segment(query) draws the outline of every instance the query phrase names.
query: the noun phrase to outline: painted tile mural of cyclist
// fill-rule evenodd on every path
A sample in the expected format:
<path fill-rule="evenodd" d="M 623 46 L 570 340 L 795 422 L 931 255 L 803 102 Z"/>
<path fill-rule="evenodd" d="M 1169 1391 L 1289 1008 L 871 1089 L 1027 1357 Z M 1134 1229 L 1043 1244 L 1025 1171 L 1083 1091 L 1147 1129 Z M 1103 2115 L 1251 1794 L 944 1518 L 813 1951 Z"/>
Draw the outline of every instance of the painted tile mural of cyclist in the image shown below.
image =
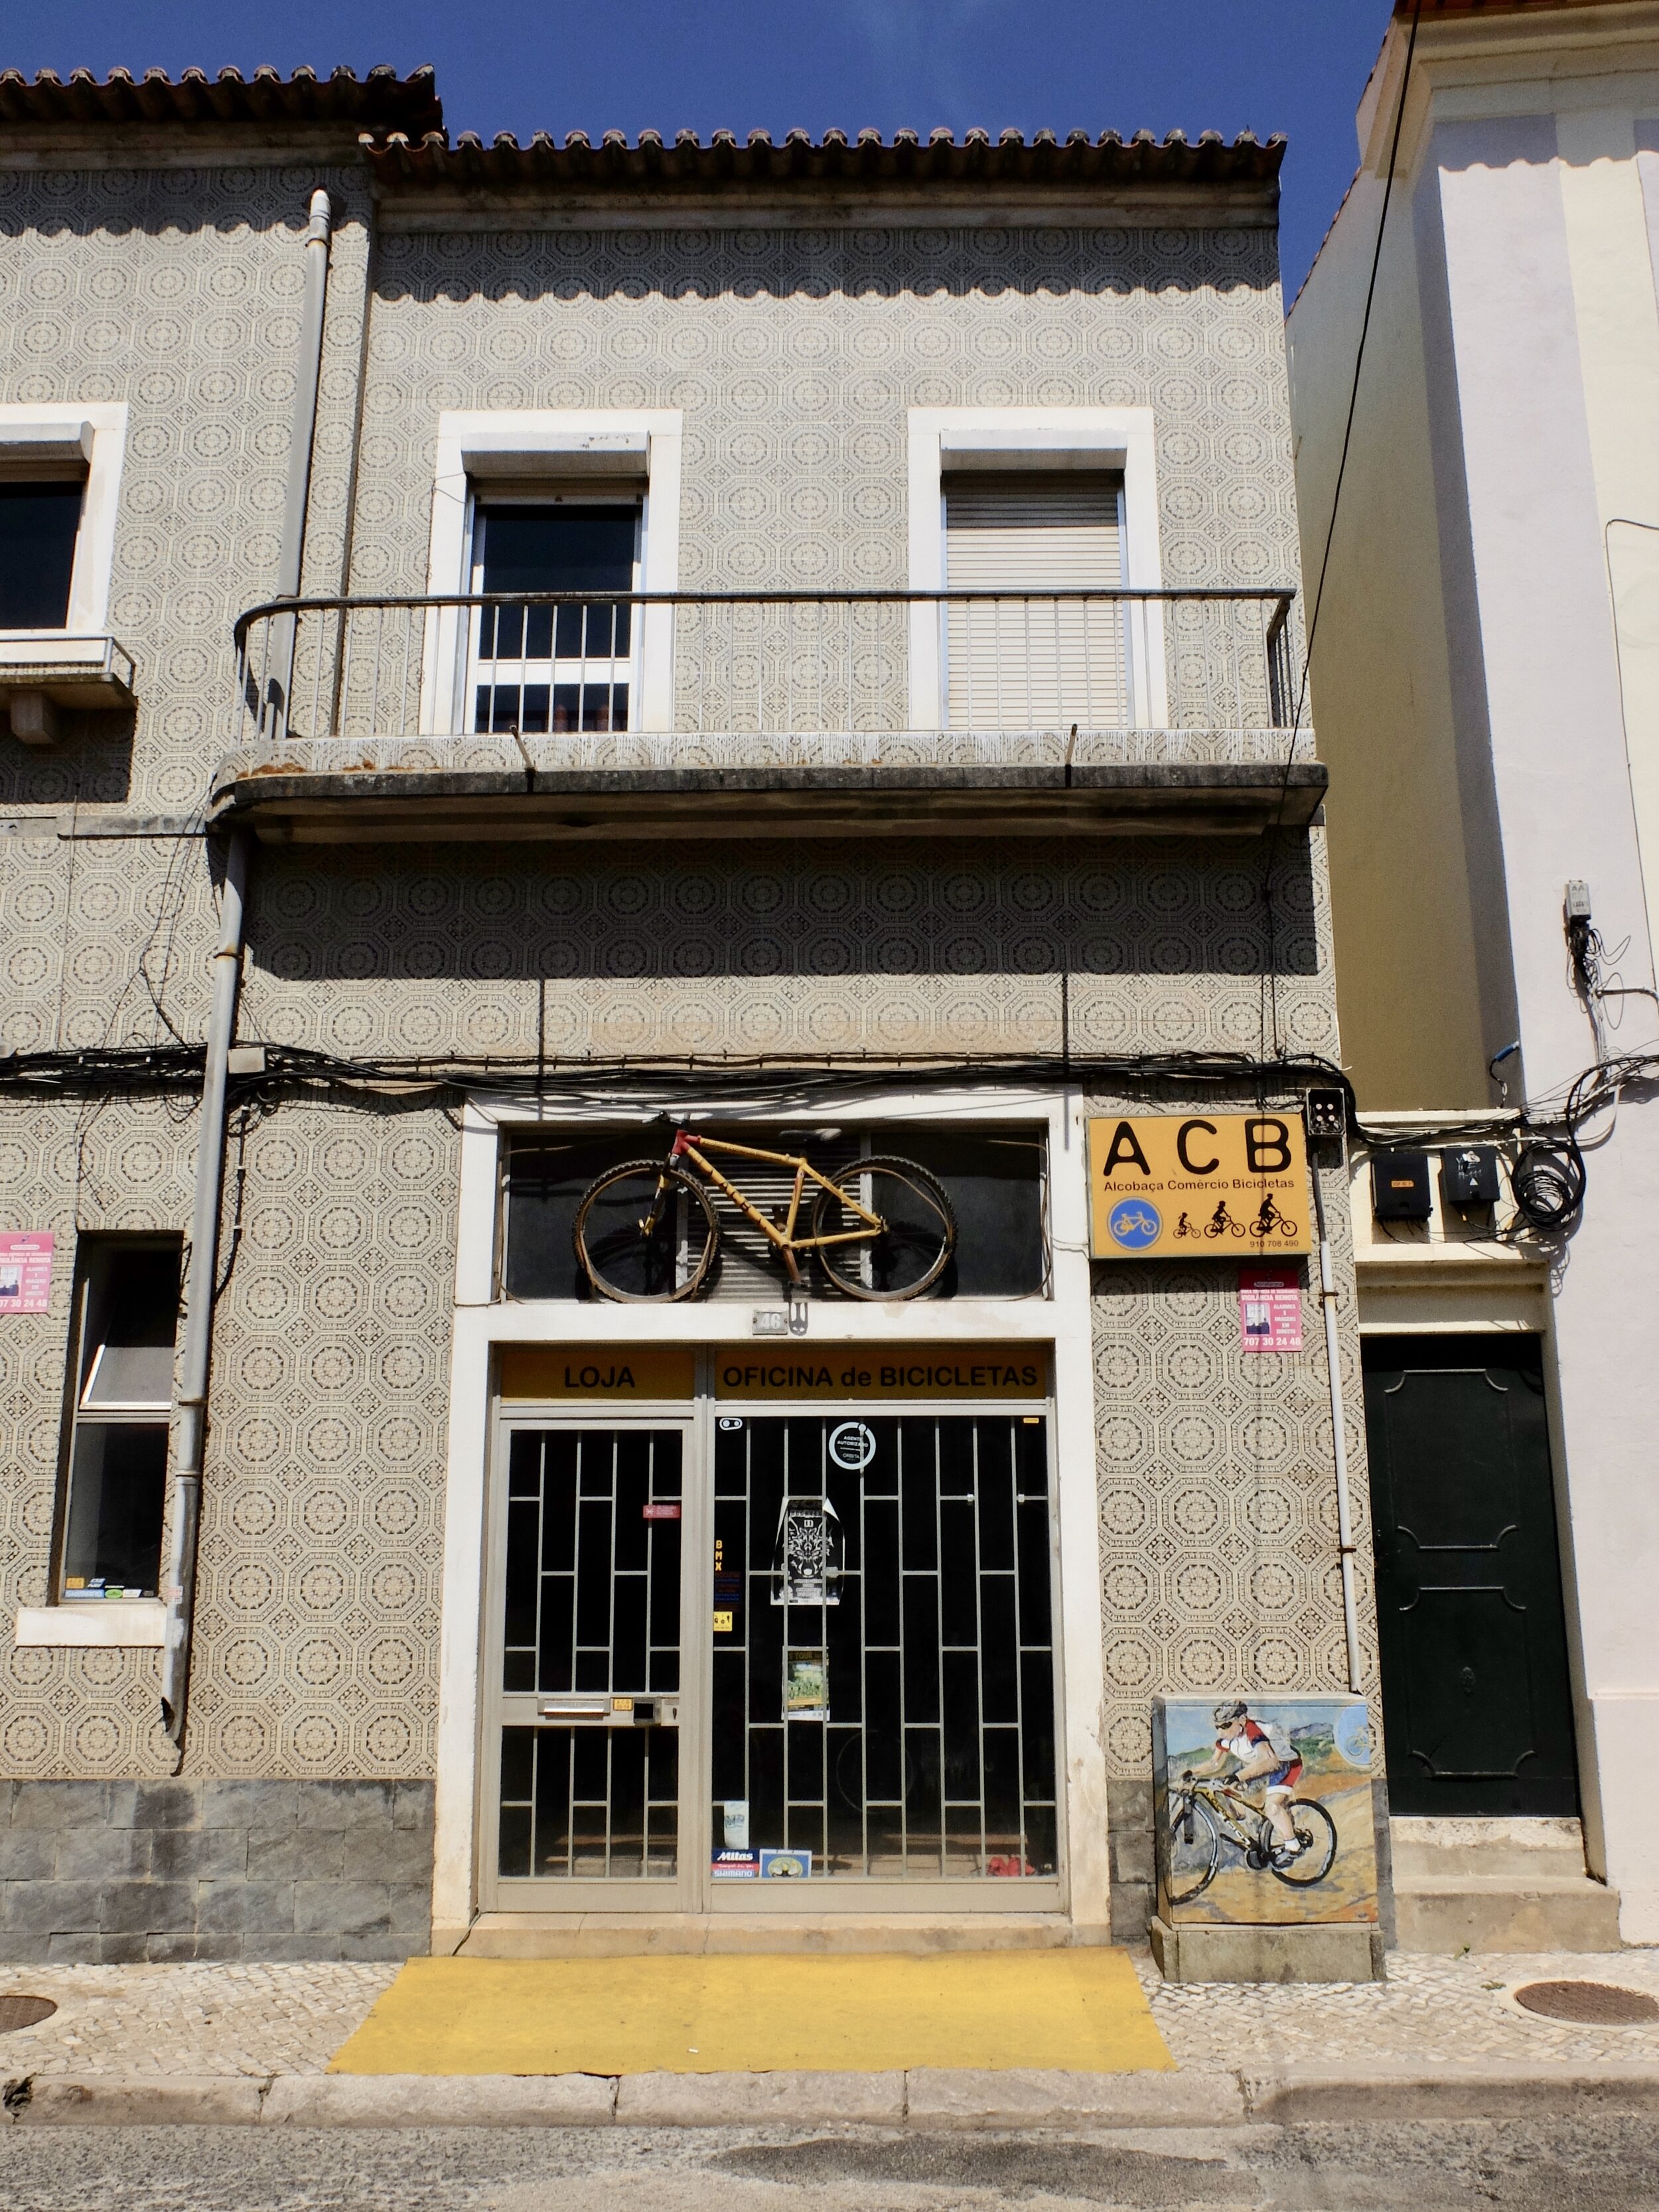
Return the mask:
<path fill-rule="evenodd" d="M 1369 1710 L 1360 1698 L 1310 1696 L 1157 1699 L 1153 1717 L 1158 1911 L 1167 1923 L 1273 1924 L 1376 1921 L 1378 1904 Z"/>

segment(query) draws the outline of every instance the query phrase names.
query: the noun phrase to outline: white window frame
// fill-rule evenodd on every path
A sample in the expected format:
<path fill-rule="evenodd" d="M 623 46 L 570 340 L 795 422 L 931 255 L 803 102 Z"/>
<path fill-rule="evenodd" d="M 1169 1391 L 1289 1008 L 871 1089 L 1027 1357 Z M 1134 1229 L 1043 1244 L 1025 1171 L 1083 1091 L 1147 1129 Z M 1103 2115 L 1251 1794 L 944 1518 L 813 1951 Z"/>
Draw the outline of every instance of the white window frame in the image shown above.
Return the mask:
<path fill-rule="evenodd" d="M 528 496 L 538 476 L 563 487 L 591 480 L 596 496 L 620 489 L 624 476 L 644 480 L 639 568 L 641 591 L 669 594 L 678 589 L 684 416 L 680 410 L 444 410 L 440 414 L 427 587 L 434 597 L 470 591 L 474 482 L 521 477 Z M 422 734 L 458 733 L 469 725 L 465 693 L 470 624 L 449 612 L 428 622 L 423 659 L 421 725 Z M 667 731 L 674 726 L 673 609 L 646 609 L 637 627 L 637 714 L 630 700 L 630 726 L 639 730 Z"/>
<path fill-rule="evenodd" d="M 962 408 L 908 410 L 908 588 L 930 592 L 947 588 L 943 477 L 953 457 L 993 455 L 1012 472 L 1025 467 L 1121 471 L 1123 480 L 1124 583 L 1135 590 L 1163 588 L 1153 410 L 1141 407 Z M 909 725 L 917 730 L 946 727 L 945 674 L 937 610 L 926 602 L 912 605 L 910 626 Z M 1135 727 L 1158 728 L 1168 725 L 1164 609 L 1153 601 L 1133 626 L 1131 720 Z"/>
<path fill-rule="evenodd" d="M 87 464 L 87 477 L 72 571 L 66 622 L 60 628 L 44 630 L 0 629 L 0 656 L 6 641 L 27 636 L 90 636 L 106 634 L 111 592 L 116 523 L 128 411 L 125 403 L 31 403 L 0 404 L 0 459 L 10 463 L 26 460 L 32 450 L 58 461 L 69 448 L 78 447 Z"/>

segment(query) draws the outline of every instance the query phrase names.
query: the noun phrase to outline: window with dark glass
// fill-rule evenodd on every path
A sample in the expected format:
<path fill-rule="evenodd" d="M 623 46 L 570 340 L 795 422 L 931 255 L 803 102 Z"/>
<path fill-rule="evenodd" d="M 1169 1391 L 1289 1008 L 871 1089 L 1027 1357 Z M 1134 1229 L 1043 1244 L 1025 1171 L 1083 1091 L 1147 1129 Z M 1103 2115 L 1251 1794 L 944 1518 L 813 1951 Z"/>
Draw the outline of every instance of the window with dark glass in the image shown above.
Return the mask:
<path fill-rule="evenodd" d="M 807 1158 L 821 1172 L 838 1173 L 862 1154 L 902 1157 L 929 1170 L 943 1187 L 957 1218 L 957 1239 L 952 1259 L 932 1295 L 1006 1297 L 1042 1295 L 1049 1279 L 1046 1206 L 1046 1132 L 1036 1125 L 908 1122 L 821 1127 L 706 1125 L 708 1133 Z M 593 1294 L 574 1249 L 573 1231 L 581 1195 L 602 1172 L 629 1159 L 662 1156 L 668 1141 L 662 1129 L 537 1131 L 515 1139 L 507 1149 L 502 1288 L 509 1298 L 584 1298 Z M 784 1273 L 763 1236 L 717 1190 L 711 1190 L 720 1229 L 720 1255 L 705 1295 L 720 1301 L 764 1298 L 779 1293 Z M 788 1170 L 725 1158 L 718 1164 L 764 1212 L 787 1206 L 793 1182 Z M 817 1269 L 805 1270 L 812 1296 L 836 1296 Z"/>
<path fill-rule="evenodd" d="M 75 1371 L 60 1585 L 66 1602 L 158 1595 L 174 1352 L 180 1294 L 181 1241 L 102 1237 L 82 1240 L 77 1282 Z"/>
<path fill-rule="evenodd" d="M 78 477 L 52 481 L 0 481 L 0 630 L 62 629 L 67 623 L 73 567 L 82 502 L 83 478 Z"/>
<path fill-rule="evenodd" d="M 558 732 L 621 730 L 628 728 L 635 626 L 630 606 L 604 601 L 533 605 L 528 595 L 548 592 L 630 592 L 635 589 L 641 509 L 636 501 L 480 501 L 474 511 L 472 590 L 509 595 L 505 603 L 480 609 L 476 621 L 475 729 L 536 734 Z"/>

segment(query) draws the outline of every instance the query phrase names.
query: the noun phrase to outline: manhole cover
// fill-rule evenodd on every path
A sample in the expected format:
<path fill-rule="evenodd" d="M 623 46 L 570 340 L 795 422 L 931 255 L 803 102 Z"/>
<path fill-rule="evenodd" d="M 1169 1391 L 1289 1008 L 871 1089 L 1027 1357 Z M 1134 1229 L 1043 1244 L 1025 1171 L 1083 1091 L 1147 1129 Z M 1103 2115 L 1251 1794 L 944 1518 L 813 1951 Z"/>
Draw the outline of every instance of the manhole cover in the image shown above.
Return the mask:
<path fill-rule="evenodd" d="M 0 2033 L 20 2030 L 37 2024 L 52 2016 L 58 2009 L 56 2002 L 43 1997 L 24 1994 L 0 1994 Z"/>
<path fill-rule="evenodd" d="M 1529 1984 L 1515 1990 L 1515 2001 L 1526 2010 L 1550 2019 L 1592 2026 L 1635 2025 L 1659 2021 L 1659 2001 L 1643 1992 L 1622 1986 L 1587 1980 L 1553 1980 Z"/>

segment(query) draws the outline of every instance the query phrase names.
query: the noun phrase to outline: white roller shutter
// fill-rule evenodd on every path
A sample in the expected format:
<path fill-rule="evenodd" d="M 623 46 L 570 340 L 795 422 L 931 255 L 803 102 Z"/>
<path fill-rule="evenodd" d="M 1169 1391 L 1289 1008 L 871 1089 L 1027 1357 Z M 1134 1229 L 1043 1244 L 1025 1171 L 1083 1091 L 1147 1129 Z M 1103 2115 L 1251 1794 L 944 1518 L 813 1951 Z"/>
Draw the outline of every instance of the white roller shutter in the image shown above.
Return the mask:
<path fill-rule="evenodd" d="M 1124 609 L 1120 602 L 1058 602 L 1046 595 L 1069 589 L 1119 586 L 1122 581 L 1121 478 L 1103 474 L 967 474 L 945 482 L 946 588 L 1003 593 L 998 599 L 951 606 L 948 617 L 949 724 L 958 728 L 1118 728 L 1127 720 Z"/>

